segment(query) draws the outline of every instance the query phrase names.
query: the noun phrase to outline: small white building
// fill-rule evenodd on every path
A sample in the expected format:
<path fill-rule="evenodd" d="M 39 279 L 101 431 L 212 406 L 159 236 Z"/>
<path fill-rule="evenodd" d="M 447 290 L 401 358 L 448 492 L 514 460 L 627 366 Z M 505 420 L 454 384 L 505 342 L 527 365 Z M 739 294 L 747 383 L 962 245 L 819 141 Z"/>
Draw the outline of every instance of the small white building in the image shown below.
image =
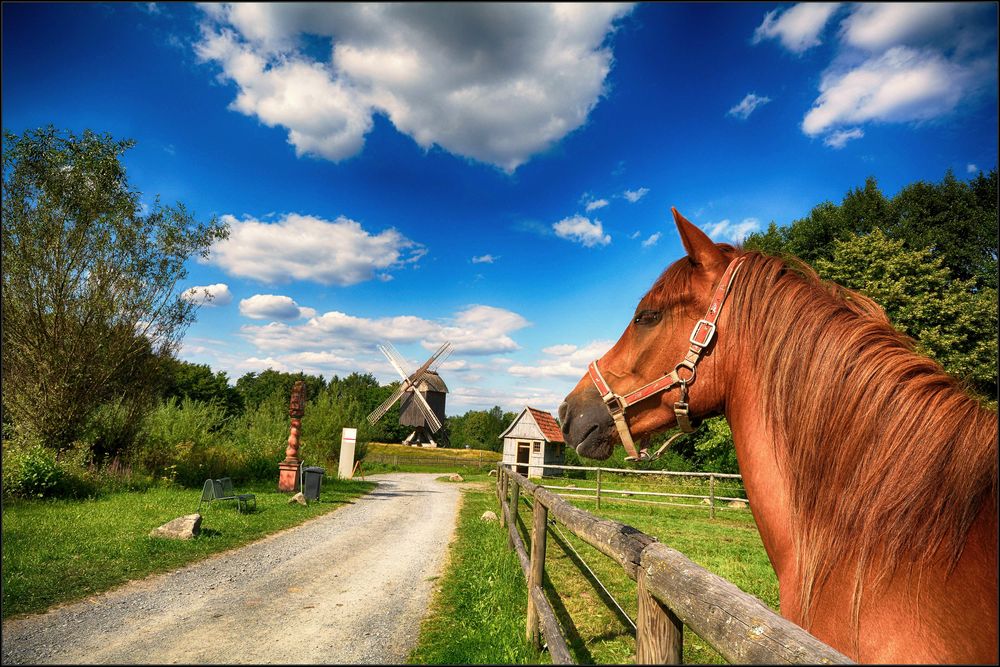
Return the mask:
<path fill-rule="evenodd" d="M 504 442 L 502 463 L 516 466 L 517 472 L 530 478 L 538 478 L 547 475 L 557 475 L 558 469 L 546 470 L 538 466 L 542 464 L 564 465 L 565 442 L 561 430 L 554 417 L 547 412 L 526 407 L 500 436 Z"/>

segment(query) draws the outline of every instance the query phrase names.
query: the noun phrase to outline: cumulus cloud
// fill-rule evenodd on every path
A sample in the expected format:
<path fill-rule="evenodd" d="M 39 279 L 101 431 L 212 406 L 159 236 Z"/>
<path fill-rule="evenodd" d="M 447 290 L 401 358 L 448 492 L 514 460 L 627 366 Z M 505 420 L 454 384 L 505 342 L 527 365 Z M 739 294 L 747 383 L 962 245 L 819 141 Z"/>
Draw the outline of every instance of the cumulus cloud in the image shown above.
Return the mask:
<path fill-rule="evenodd" d="M 486 263 L 491 264 L 495 262 L 500 257 L 490 254 L 487 254 L 479 256 L 474 256 L 471 261 L 475 264 L 480 263 Z"/>
<path fill-rule="evenodd" d="M 646 248 L 655 245 L 661 237 L 661 232 L 655 232 L 642 242 L 642 247 Z"/>
<path fill-rule="evenodd" d="M 555 378 L 571 380 L 579 380 L 587 371 L 587 367 L 590 362 L 603 356 L 613 346 L 613 341 L 605 340 L 598 340 L 581 347 L 571 344 L 561 344 L 548 347 L 541 350 L 544 356 L 531 365 L 513 364 L 506 369 L 508 373 L 517 376 L 533 378 Z"/>
<path fill-rule="evenodd" d="M 241 335 L 259 349 L 277 352 L 292 350 L 338 352 L 342 354 L 372 347 L 377 341 L 386 340 L 396 343 L 419 343 L 428 350 L 435 350 L 445 341 L 451 341 L 455 351 L 473 355 L 496 354 L 516 351 L 521 347 L 511 338 L 512 333 L 531 324 L 523 317 L 512 311 L 485 305 L 472 305 L 443 320 L 432 320 L 410 315 L 402 315 L 378 318 L 362 318 L 338 311 L 331 311 L 311 317 L 307 322 L 297 325 L 280 322 L 272 322 L 265 325 L 249 325 L 241 327 Z"/>
<path fill-rule="evenodd" d="M 216 264 L 231 275 L 256 279 L 266 283 L 283 283 L 293 280 L 306 280 L 328 285 L 347 286 L 379 277 L 392 277 L 384 272 L 417 262 L 426 252 L 425 248 L 391 228 L 376 234 L 369 233 L 357 222 L 342 216 L 333 221 L 311 216 L 292 213 L 271 224 L 251 218 L 239 220 L 228 214 L 221 217 L 230 227 L 230 237 L 212 246 L 209 262 Z"/>
<path fill-rule="evenodd" d="M 631 203 L 636 203 L 646 195 L 649 191 L 649 188 L 641 187 L 636 190 L 625 190 L 622 196 Z"/>
<path fill-rule="evenodd" d="M 969 174 L 976 174 L 979 170 L 978 166 L 973 163 L 968 163 L 966 166 L 966 172 Z"/>
<path fill-rule="evenodd" d="M 579 243 L 587 247 L 592 247 L 596 245 L 608 245 L 611 241 L 610 235 L 604 233 L 602 223 L 598 220 L 591 221 L 590 219 L 580 215 L 576 215 L 553 224 L 553 229 L 558 237 Z"/>
<path fill-rule="evenodd" d="M 753 44 L 766 39 L 778 39 L 785 48 L 795 53 L 801 53 L 821 43 L 820 34 L 841 3 L 799 3 L 784 11 L 776 9 L 766 14 L 763 21 L 754 33 Z"/>
<path fill-rule="evenodd" d="M 296 152 L 340 161 L 361 151 L 375 113 L 383 113 L 399 131 L 411 137 L 424 149 L 438 146 L 452 153 L 491 164 L 510 172 L 582 125 L 603 95 L 613 56 L 607 40 L 618 20 L 631 12 L 631 4 L 436 4 L 244 3 L 208 6 L 197 53 L 201 60 L 219 65 L 222 79 L 235 83 L 238 91 L 231 108 L 266 124 L 285 128 Z M 315 59 L 304 46 L 307 37 L 328 39 L 330 46 L 323 58 Z"/>
<path fill-rule="evenodd" d="M 859 128 L 851 128 L 849 129 L 836 131 L 827 136 L 824 140 L 824 144 L 835 149 L 841 149 L 849 140 L 860 138 L 864 136 L 864 132 Z"/>
<path fill-rule="evenodd" d="M 607 199 L 600 199 L 591 201 L 586 204 L 586 211 L 589 212 L 608 206 L 609 203 Z"/>
<path fill-rule="evenodd" d="M 252 319 L 269 319 L 290 320 L 315 316 L 315 309 L 301 307 L 291 298 L 287 296 L 266 294 L 258 294 L 241 301 L 239 306 L 241 314 Z"/>
<path fill-rule="evenodd" d="M 742 219 L 742 222 L 734 223 L 727 219 L 721 221 L 707 226 L 705 230 L 710 237 L 717 241 L 723 241 L 735 243 L 740 243 L 751 233 L 760 230 L 760 221 L 755 218 L 750 217 Z"/>
<path fill-rule="evenodd" d="M 961 99 L 970 82 L 970 72 L 936 53 L 900 46 L 845 72 L 829 72 L 823 76 L 820 86 L 820 95 L 804 118 L 801 127 L 806 134 L 813 136 L 842 124 L 856 124 L 874 120 L 898 122 L 924 120 L 952 111 Z"/>
<path fill-rule="evenodd" d="M 194 286 L 181 293 L 180 298 L 199 306 L 218 307 L 227 305 L 231 303 L 233 298 L 232 294 L 229 289 L 228 285 L 220 283 L 206 286 Z"/>
<path fill-rule="evenodd" d="M 985 3 L 856 3 L 849 6 L 838 30 L 839 43 L 832 60 L 820 78 L 819 95 L 803 118 L 800 129 L 809 136 L 824 136 L 824 144 L 835 149 L 842 148 L 847 141 L 862 137 L 864 123 L 917 123 L 943 117 L 955 111 L 961 104 L 996 84 L 997 60 L 995 7 Z M 802 4 L 784 11 L 776 10 L 768 13 L 754 35 L 754 42 L 776 37 L 788 49 L 798 54 L 820 42 L 821 31 L 836 11 L 837 4 Z"/>
<path fill-rule="evenodd" d="M 746 95 L 738 104 L 729 109 L 727 115 L 735 117 L 744 120 L 748 118 L 757 108 L 771 101 L 767 96 L 759 96 L 751 92 Z"/>

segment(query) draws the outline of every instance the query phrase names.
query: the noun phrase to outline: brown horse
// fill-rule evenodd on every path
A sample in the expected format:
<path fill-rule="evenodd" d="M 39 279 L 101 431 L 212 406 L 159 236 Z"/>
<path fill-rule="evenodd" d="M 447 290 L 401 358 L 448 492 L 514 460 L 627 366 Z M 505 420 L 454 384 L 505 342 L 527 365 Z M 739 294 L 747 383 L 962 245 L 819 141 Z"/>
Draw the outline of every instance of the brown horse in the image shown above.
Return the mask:
<path fill-rule="evenodd" d="M 618 440 L 634 453 L 632 440 L 702 417 L 723 414 L 729 422 L 750 506 L 779 583 L 781 613 L 833 647 L 860 662 L 908 663 L 917 662 L 996 663 L 998 659 L 997 486 L 997 413 L 985 410 L 933 361 L 913 352 L 911 341 L 891 327 L 880 307 L 862 295 L 823 281 L 807 266 L 716 243 L 674 210 L 674 216 L 687 256 L 669 266 L 639 303 L 633 319 L 613 348 L 595 363 L 559 409 L 566 442 L 584 456 L 605 460 Z"/>

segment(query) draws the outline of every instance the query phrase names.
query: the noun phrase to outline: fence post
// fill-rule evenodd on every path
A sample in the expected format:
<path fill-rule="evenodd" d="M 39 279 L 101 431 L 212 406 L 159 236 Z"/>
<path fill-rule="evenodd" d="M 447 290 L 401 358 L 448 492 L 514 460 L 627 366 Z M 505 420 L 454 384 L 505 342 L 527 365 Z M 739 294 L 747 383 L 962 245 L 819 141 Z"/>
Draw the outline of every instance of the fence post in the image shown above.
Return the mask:
<path fill-rule="evenodd" d="M 394 467 L 398 467 L 398 455 L 394 455 L 393 458 L 393 465 Z"/>
<path fill-rule="evenodd" d="M 546 547 L 547 521 L 547 508 L 534 497 L 533 502 L 533 525 L 531 541 L 530 572 L 528 583 L 528 600 L 526 630 L 526 638 L 537 651 L 540 647 L 539 628 L 539 616 L 532 597 L 532 589 L 537 586 L 541 590 L 543 582 Z"/>
<path fill-rule="evenodd" d="M 601 468 L 598 468 L 596 475 L 597 482 L 596 493 L 596 508 L 600 510 L 601 504 L 601 479 L 602 477 L 601 472 Z"/>
<path fill-rule="evenodd" d="M 478 469 L 481 470 L 482 468 L 483 459 L 482 458 L 482 451 L 479 452 L 479 458 Z"/>
<path fill-rule="evenodd" d="M 499 519 L 501 527 L 505 525 L 505 519 L 503 511 L 503 505 L 508 501 L 508 492 L 509 478 L 508 473 L 505 469 L 501 468 L 502 472 L 501 472 L 500 497 L 500 507 L 501 511 Z"/>
<path fill-rule="evenodd" d="M 713 519 L 715 518 L 715 477 L 713 473 L 710 477 L 710 518 Z"/>
<path fill-rule="evenodd" d="M 636 637 L 636 664 L 682 664 L 683 624 L 670 610 L 649 594 L 646 588 L 646 570 L 641 566 L 637 573 L 638 595 L 638 607 Z"/>
<path fill-rule="evenodd" d="M 516 482 L 511 490 L 510 511 L 510 520 L 514 530 L 517 530 L 517 522 L 520 486 Z M 508 531 L 508 545 L 512 550 L 514 547 L 514 542 L 513 537 L 510 531 Z"/>

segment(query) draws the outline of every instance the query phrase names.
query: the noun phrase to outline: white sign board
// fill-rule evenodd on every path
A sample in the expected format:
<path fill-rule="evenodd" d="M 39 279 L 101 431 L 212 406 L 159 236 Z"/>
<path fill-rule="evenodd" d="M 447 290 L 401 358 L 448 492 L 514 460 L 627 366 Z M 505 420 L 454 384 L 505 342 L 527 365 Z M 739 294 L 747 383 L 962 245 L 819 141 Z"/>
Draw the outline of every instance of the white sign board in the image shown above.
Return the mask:
<path fill-rule="evenodd" d="M 340 452 L 338 474 L 341 479 L 351 479 L 353 475 L 354 459 L 357 432 L 357 428 L 343 428 Z"/>

